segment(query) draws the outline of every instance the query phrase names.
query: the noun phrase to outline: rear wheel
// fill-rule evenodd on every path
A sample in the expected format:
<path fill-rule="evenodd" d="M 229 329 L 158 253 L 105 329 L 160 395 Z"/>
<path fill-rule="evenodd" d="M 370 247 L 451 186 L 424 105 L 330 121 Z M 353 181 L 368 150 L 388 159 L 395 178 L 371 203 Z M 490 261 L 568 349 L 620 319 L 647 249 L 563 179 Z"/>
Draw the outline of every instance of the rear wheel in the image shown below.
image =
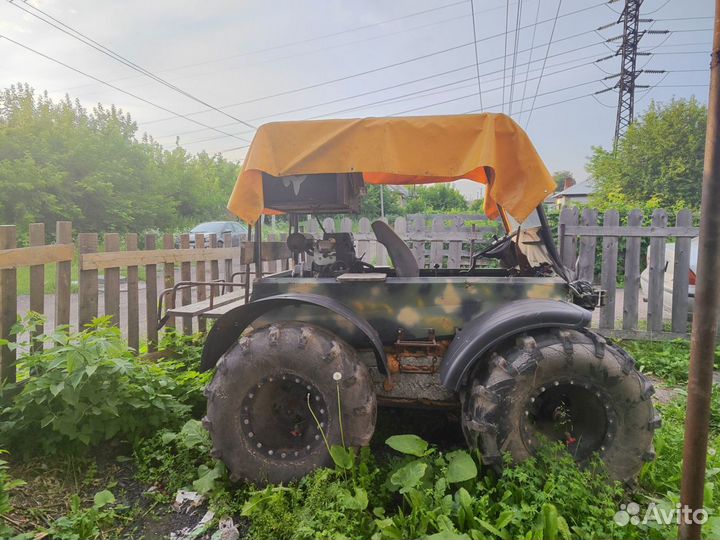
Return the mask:
<path fill-rule="evenodd" d="M 499 469 L 502 464 L 502 454 L 508 451 L 516 462 L 533 455 L 543 441 L 562 441 L 578 462 L 586 462 L 595 452 L 604 460 L 611 476 L 622 481 L 632 481 L 644 462 L 653 458 L 652 441 L 654 430 L 661 424 L 651 399 L 654 389 L 647 379 L 635 369 L 633 359 L 620 348 L 606 343 L 602 337 L 588 331 L 561 330 L 522 336 L 513 344 L 493 354 L 484 372 L 477 373 L 463 396 L 463 429 L 470 447 L 481 448 L 485 462 Z"/>
<path fill-rule="evenodd" d="M 318 467 L 332 464 L 324 440 L 330 445 L 341 444 L 343 437 L 348 446 L 366 446 L 374 431 L 376 412 L 376 398 L 372 388 L 367 367 L 358 361 L 355 350 L 335 335 L 319 327 L 295 322 L 280 322 L 254 331 L 243 337 L 219 360 L 214 378 L 206 390 L 208 409 L 204 424 L 209 431 L 213 442 L 213 454 L 226 464 L 234 481 L 243 480 L 258 483 L 286 482 L 300 478 Z M 341 418 L 338 412 L 338 392 L 340 397 Z"/>

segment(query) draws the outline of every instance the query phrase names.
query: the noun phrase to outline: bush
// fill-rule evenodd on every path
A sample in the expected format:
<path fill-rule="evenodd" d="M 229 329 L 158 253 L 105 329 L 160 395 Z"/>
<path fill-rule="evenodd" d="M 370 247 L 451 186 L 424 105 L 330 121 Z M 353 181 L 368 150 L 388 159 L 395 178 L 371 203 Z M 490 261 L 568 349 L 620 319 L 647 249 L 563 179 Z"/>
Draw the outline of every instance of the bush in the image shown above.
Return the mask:
<path fill-rule="evenodd" d="M 123 340 L 118 328 L 108 326 L 108 319 L 98 319 L 84 331 L 70 334 L 65 328 L 38 339 L 49 348 L 27 354 L 17 363 L 21 380 L 15 385 L 7 385 L 0 390 L 0 397 L 16 393 L 10 405 L 0 411 L 0 433 L 9 446 L 31 452 L 50 453 L 83 449 L 113 438 L 132 440 L 163 427 L 179 425 L 191 408 L 183 402 L 189 398 L 188 386 L 179 382 L 172 376 L 177 367 L 150 364 L 136 358 Z M 30 326 L 32 319 L 24 322 Z"/>

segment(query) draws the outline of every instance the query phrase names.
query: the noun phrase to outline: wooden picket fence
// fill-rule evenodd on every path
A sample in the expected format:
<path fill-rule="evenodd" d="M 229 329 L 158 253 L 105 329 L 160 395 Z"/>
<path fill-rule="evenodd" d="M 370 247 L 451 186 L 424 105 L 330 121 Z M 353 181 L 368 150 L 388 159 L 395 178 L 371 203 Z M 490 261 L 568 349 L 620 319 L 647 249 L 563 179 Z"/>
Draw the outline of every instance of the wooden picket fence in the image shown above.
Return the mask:
<path fill-rule="evenodd" d="M 121 326 L 131 347 L 138 349 L 142 336 L 147 342 L 148 351 L 155 351 L 158 341 L 158 297 L 163 288 L 171 288 L 177 281 L 233 281 L 233 276 L 240 287 L 244 286 L 247 265 L 253 263 L 253 251 L 246 242 L 240 247 L 218 247 L 217 235 L 209 235 L 208 248 L 203 234 L 195 234 L 195 247 L 190 249 L 190 235 L 180 235 L 178 247 L 172 234 L 162 235 L 148 234 L 143 237 L 144 249 L 138 249 L 138 235 L 132 232 L 121 237 L 118 233 L 105 233 L 102 238 L 103 251 L 99 251 L 101 237 L 96 233 L 79 233 L 74 241 L 71 221 L 63 221 L 56 224 L 55 243 L 45 245 L 45 226 L 41 223 L 30 224 L 28 247 L 17 247 L 17 231 L 14 225 L 0 226 L 0 338 L 12 344 L 18 339 L 11 331 L 19 316 L 31 310 L 46 316 L 50 328 L 36 327 L 32 334 L 37 335 L 61 326 L 81 329 L 99 315 L 109 316 L 113 325 Z M 276 249 L 282 242 L 269 242 L 265 254 L 278 254 L 279 259 L 269 260 L 263 255 L 263 271 L 272 272 L 290 268 L 289 250 Z M 178 302 L 185 305 L 219 294 L 220 286 L 181 289 Z M 16 353 L 15 347 L 0 346 L 0 379 L 14 380 Z M 184 333 L 204 330 L 204 321 L 186 317 L 170 317 L 167 328 L 176 327 Z M 29 267 L 29 303 L 18 296 L 17 270 Z M 46 295 L 45 265 L 55 265 L 55 291 Z M 72 265 L 77 263 L 77 282 L 72 281 Z M 223 240 L 224 246 L 231 246 L 231 238 L 228 234 Z M 145 280 L 139 280 L 142 271 Z M 141 283 L 145 293 L 141 296 Z"/>
<path fill-rule="evenodd" d="M 692 214 L 688 209 L 676 213 L 673 225 L 669 225 L 668 213 L 662 209 L 653 210 L 649 226 L 643 226 L 643 211 L 633 210 L 627 215 L 627 225 L 621 225 L 619 212 L 611 209 L 603 214 L 602 225 L 598 225 L 598 211 L 593 209 L 564 208 L 560 214 L 558 240 L 561 258 L 565 266 L 575 269 L 578 277 L 598 284 L 607 291 L 606 305 L 600 309 L 598 325 L 602 333 L 617 337 L 652 339 L 688 338 L 690 241 L 699 234 L 699 229 L 692 226 Z M 664 315 L 664 279 L 666 270 L 665 247 L 668 241 L 675 242 L 672 294 L 671 320 L 666 322 Z M 641 269 L 644 265 L 641 259 L 641 243 L 643 238 L 649 239 L 648 276 L 647 301 L 647 314 L 645 318 L 639 316 L 641 303 Z M 620 238 L 625 238 L 624 265 L 618 264 Z M 621 317 L 618 302 L 618 277 L 622 277 L 623 287 Z M 596 257 L 602 257 L 601 272 L 596 275 Z"/>
<path fill-rule="evenodd" d="M 487 243 L 493 234 L 499 233 L 500 229 L 499 224 L 482 215 L 474 214 L 439 214 L 435 215 L 417 214 L 410 214 L 405 217 L 397 217 L 392 224 L 394 231 L 408 244 L 421 268 L 464 268 L 470 265 L 470 255 L 476 246 Z M 325 218 L 322 223 L 322 228 L 327 232 L 352 232 L 357 245 L 356 250 L 359 256 L 363 254 L 365 261 L 378 266 L 388 265 L 388 257 L 386 249 L 376 239 L 371 227 L 371 220 L 363 217 L 356 221 L 346 217 L 341 220 L 338 228 L 335 219 Z M 305 230 L 315 235 L 321 234 L 320 226 L 316 220 L 310 220 L 303 225 Z"/>
<path fill-rule="evenodd" d="M 102 238 L 96 233 L 78 233 L 74 239 L 71 222 L 57 222 L 54 243 L 47 245 L 44 223 L 30 224 L 28 247 L 18 247 L 16 226 L 0 226 L 0 339 L 13 343 L 16 339 L 11 330 L 18 318 L 30 310 L 47 315 L 49 328 L 36 327 L 34 334 L 65 325 L 80 329 L 100 314 L 110 316 L 112 323 L 121 327 L 131 347 L 137 348 L 144 339 L 152 352 L 158 344 L 157 311 L 159 293 L 179 281 L 232 280 L 234 275 L 243 287 L 247 266 L 254 263 L 251 246 L 217 247 L 218 239 L 211 234 L 206 248 L 203 235 L 197 235 L 194 248 L 190 248 L 189 234 L 181 235 L 178 247 L 172 234 L 143 236 L 140 250 L 138 234 L 105 233 Z M 663 316 L 663 286 L 665 267 L 665 243 L 676 241 L 674 276 L 688 276 L 691 239 L 698 234 L 688 210 L 677 213 L 674 226 L 668 226 L 668 214 L 663 210 L 653 211 L 650 227 L 642 227 L 643 215 L 638 209 L 630 213 L 624 226 L 617 211 L 607 211 L 599 226 L 597 210 L 566 208 L 561 213 L 558 234 L 561 257 L 566 266 L 577 269 L 577 276 L 600 285 L 607 291 L 607 302 L 594 323 L 605 335 L 649 339 L 688 337 L 688 279 L 676 279 L 673 284 L 672 315 L 668 328 Z M 481 215 L 414 215 L 397 218 L 392 225 L 396 233 L 409 244 L 421 268 L 460 268 L 469 266 L 472 251 L 499 231 L 498 224 Z M 327 232 L 354 232 L 358 254 L 374 265 L 388 264 L 386 249 L 376 241 L 368 218 L 358 220 L 325 218 L 322 225 Z M 269 238 L 263 249 L 262 273 L 271 273 L 290 268 L 290 255 L 282 239 Z M 640 274 L 642 269 L 641 240 L 649 237 L 650 248 L 647 317 L 641 316 Z M 178 305 L 186 306 L 220 293 L 218 286 L 181 289 Z M 0 379 L 13 378 L 16 353 L 14 347 L 0 346 Z M 167 326 L 188 333 L 205 329 L 202 318 L 170 317 Z M 29 267 L 29 299 L 17 297 L 17 269 Z M 55 265 L 55 291 L 46 295 L 46 265 Z M 618 317 L 618 275 L 624 282 L 622 315 Z M 305 231 L 320 235 L 320 225 L 312 220 L 302 224 Z M 620 238 L 626 239 L 623 265 L 618 266 Z M 73 264 L 77 264 L 77 283 L 72 282 Z M 597 257 L 602 258 L 601 272 L 595 271 Z M 230 239 L 226 237 L 223 245 L 230 246 Z"/>

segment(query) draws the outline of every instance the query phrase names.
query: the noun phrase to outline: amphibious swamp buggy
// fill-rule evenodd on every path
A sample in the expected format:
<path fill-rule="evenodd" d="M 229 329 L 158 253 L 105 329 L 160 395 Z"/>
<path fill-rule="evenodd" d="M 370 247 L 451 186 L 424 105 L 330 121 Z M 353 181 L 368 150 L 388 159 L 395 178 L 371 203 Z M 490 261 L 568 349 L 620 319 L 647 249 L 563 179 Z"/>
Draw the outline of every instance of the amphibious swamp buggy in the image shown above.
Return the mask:
<path fill-rule="evenodd" d="M 227 207 L 255 227 L 255 260 L 261 260 L 261 212 L 281 211 L 288 214 L 288 243 L 296 265 L 290 270 L 255 280 L 249 302 L 223 315 L 208 333 L 201 368 L 217 370 L 206 390 L 208 408 L 204 424 L 212 436 L 214 455 L 226 462 L 233 480 L 287 482 L 331 461 L 325 444 L 367 445 L 373 434 L 378 404 L 460 408 L 463 433 L 470 447 L 480 449 L 485 463 L 500 468 L 505 452 L 520 461 L 533 453 L 543 439 L 561 440 L 581 463 L 598 452 L 614 477 L 629 482 L 652 455 L 652 435 L 660 423 L 650 398 L 654 390 L 625 351 L 586 328 L 603 295 L 561 265 L 541 203 L 555 185 L 525 133 L 505 115 L 479 115 L 273 123 L 258 129 Z M 472 254 L 469 269 L 420 268 L 408 246 L 385 223 L 376 220 L 372 229 L 392 259 L 393 267 L 376 267 L 356 253 L 351 233 L 327 233 L 318 239 L 300 231 L 298 215 L 356 212 L 367 183 L 406 184 L 450 181 L 465 177 L 486 184 L 485 212 L 501 220 L 506 233 Z M 477 264 L 482 258 L 498 259 L 500 268 L 485 268 Z"/>

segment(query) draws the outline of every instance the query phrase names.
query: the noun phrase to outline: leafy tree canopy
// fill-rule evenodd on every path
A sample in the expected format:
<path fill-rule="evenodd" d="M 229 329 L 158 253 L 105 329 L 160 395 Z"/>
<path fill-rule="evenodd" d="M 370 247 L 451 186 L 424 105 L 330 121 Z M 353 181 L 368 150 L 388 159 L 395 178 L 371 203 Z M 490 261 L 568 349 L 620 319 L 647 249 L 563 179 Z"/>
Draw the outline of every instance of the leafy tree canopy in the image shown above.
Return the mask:
<path fill-rule="evenodd" d="M 422 186 L 418 186 L 411 191 L 411 198 L 407 205 L 407 213 L 443 213 L 457 211 L 465 211 L 468 207 L 467 201 L 457 189 L 447 184 L 435 184 L 428 187 Z"/>
<path fill-rule="evenodd" d="M 381 185 L 366 184 L 367 193 L 361 202 L 361 215 L 370 219 L 376 219 L 381 217 Z M 388 186 L 382 186 L 383 197 L 384 215 L 390 217 L 394 217 L 403 214 L 402 201 L 400 193 Z"/>
<path fill-rule="evenodd" d="M 18 225 L 23 232 L 29 222 L 45 222 L 52 231 L 56 220 L 72 220 L 77 229 L 87 231 L 141 232 L 148 229 L 171 230 L 204 220 L 227 218 L 225 206 L 237 174 L 237 164 L 225 160 L 222 156 L 203 153 L 192 155 L 180 147 L 167 150 L 145 134 L 138 140 L 136 122 L 120 109 L 98 105 L 90 111 L 68 97 L 57 103 L 44 94 L 40 95 L 27 85 L 15 85 L 0 92 L 0 222 Z"/>
<path fill-rule="evenodd" d="M 595 178 L 596 192 L 591 203 L 601 208 L 657 207 L 674 208 L 699 208 L 700 203 L 707 109 L 693 98 L 674 100 L 667 104 L 651 103 L 647 111 L 630 126 L 618 142 L 615 153 L 595 146 L 586 170 Z"/>

